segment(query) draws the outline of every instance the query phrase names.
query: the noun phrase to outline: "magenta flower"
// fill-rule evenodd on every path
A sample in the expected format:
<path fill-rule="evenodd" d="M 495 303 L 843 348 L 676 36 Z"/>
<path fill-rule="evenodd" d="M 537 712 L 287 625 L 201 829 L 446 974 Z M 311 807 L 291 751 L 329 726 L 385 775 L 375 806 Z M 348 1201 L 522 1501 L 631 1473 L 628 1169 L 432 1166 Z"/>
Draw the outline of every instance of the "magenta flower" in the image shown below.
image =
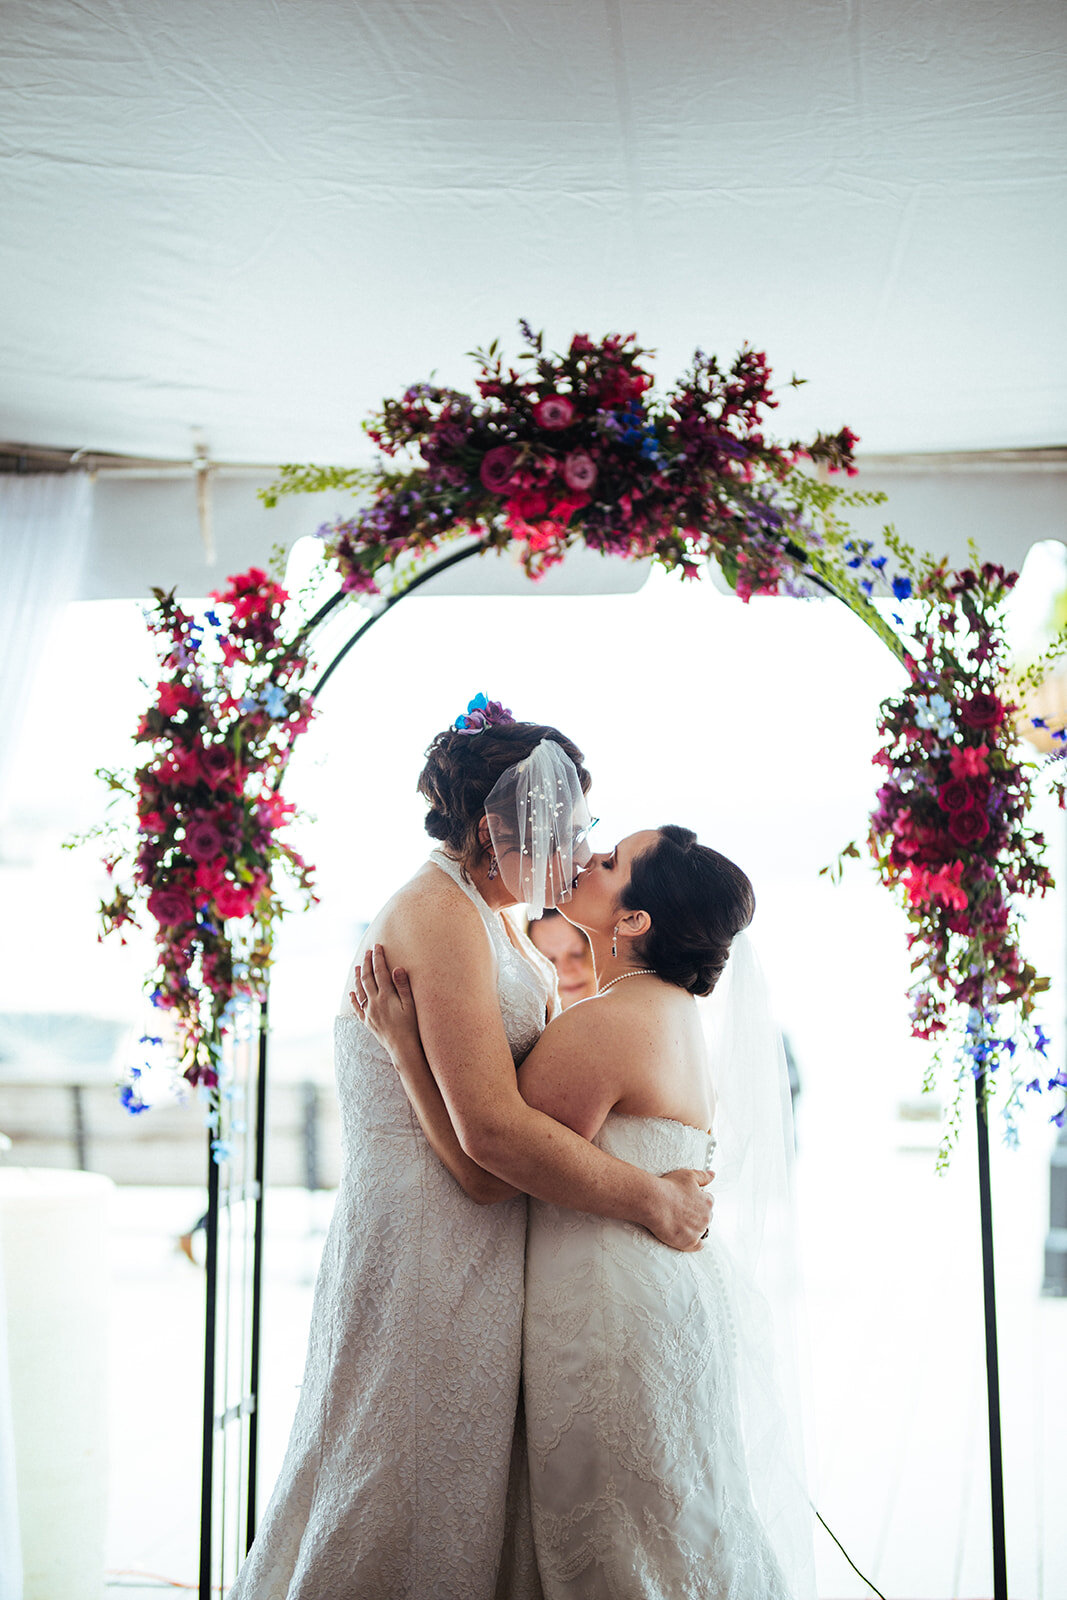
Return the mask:
<path fill-rule="evenodd" d="M 517 452 L 511 446 L 497 446 L 487 452 L 482 461 L 479 474 L 483 486 L 492 493 L 501 494 L 506 491 L 514 474 L 518 458 Z"/>
<path fill-rule="evenodd" d="M 564 480 L 571 489 L 581 492 L 589 491 L 597 480 L 597 467 L 591 456 L 585 450 L 573 450 L 565 457 L 563 465 Z"/>
<path fill-rule="evenodd" d="M 190 858 L 199 863 L 210 861 L 223 852 L 223 838 L 217 827 L 209 821 L 204 820 L 194 824 L 187 829 L 185 839 L 185 851 Z"/>
<path fill-rule="evenodd" d="M 183 889 L 164 885 L 153 890 L 148 898 L 147 907 L 149 912 L 162 927 L 175 927 L 193 920 L 193 906 L 189 894 Z"/>
<path fill-rule="evenodd" d="M 203 749 L 200 759 L 206 781 L 213 788 L 230 775 L 233 765 L 231 752 L 226 745 L 216 744 Z"/>
<path fill-rule="evenodd" d="M 569 426 L 573 420 L 575 408 L 570 400 L 564 396 L 550 395 L 542 399 L 533 409 L 533 416 L 537 425 L 547 430 L 561 430 Z"/>

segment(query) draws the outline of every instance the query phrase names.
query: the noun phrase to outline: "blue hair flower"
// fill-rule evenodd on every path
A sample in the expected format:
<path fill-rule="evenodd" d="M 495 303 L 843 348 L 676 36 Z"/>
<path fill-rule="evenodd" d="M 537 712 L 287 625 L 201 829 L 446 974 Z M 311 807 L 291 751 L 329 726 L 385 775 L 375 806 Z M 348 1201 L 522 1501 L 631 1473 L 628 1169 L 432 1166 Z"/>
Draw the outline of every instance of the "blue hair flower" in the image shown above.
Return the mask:
<path fill-rule="evenodd" d="M 453 731 L 464 734 L 476 734 L 491 726 L 503 726 L 513 724 L 515 720 L 511 712 L 500 703 L 488 700 L 484 693 L 479 693 L 468 703 L 467 712 L 458 716 L 453 725 Z"/>

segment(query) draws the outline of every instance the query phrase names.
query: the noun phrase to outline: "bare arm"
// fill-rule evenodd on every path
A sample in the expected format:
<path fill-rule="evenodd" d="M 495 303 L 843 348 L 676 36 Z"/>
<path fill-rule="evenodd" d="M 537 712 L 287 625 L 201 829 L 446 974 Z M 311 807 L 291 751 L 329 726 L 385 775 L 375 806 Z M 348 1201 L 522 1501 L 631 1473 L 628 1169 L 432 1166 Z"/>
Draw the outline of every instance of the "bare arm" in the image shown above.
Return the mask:
<path fill-rule="evenodd" d="M 462 1148 L 423 1050 L 409 979 L 405 970 L 398 968 L 390 975 L 380 944 L 365 956 L 362 970 L 356 973 L 356 989 L 350 996 L 369 1027 L 389 1051 L 424 1134 L 435 1154 L 472 1200 L 480 1204 L 493 1204 L 513 1197 L 520 1192 L 473 1161 Z"/>
<path fill-rule="evenodd" d="M 711 1199 L 700 1187 L 708 1181 L 707 1173 L 683 1172 L 657 1177 L 605 1154 L 569 1128 L 525 1103 L 520 1094 L 498 1006 L 493 972 L 485 957 L 485 929 L 464 895 L 453 899 L 439 894 L 422 896 L 400 937 L 421 1028 L 422 1047 L 463 1151 L 473 1162 L 523 1191 L 568 1208 L 634 1222 L 675 1248 L 695 1249 L 710 1219 Z"/>

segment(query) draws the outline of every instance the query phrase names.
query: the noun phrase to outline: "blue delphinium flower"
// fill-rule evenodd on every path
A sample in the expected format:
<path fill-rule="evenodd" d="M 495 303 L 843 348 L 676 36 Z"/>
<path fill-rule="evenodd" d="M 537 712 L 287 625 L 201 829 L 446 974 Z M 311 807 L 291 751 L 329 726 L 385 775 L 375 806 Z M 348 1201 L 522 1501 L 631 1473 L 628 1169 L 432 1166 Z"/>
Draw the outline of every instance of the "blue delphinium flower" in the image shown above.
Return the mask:
<path fill-rule="evenodd" d="M 892 589 L 894 597 L 899 601 L 903 601 L 911 596 L 912 592 L 911 580 L 903 575 L 892 578 Z"/>

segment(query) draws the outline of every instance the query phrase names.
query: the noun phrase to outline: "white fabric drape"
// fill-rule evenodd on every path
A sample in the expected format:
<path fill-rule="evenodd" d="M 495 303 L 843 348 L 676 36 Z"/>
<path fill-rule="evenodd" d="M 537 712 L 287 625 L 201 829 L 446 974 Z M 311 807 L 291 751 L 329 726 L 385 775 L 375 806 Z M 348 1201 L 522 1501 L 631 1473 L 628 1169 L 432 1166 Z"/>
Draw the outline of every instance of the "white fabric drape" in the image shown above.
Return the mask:
<path fill-rule="evenodd" d="M 14 1453 L 14 1441 L 9 1386 L 6 1311 L 2 1246 L 0 1244 L 0 1600 L 21 1600 L 23 1589 L 23 1576 Z"/>
<path fill-rule="evenodd" d="M 56 612 L 67 602 L 78 597 L 91 528 L 93 486 L 85 473 L 28 475 L 0 475 L 0 817 L 8 792 L 15 744 L 41 654 Z"/>

